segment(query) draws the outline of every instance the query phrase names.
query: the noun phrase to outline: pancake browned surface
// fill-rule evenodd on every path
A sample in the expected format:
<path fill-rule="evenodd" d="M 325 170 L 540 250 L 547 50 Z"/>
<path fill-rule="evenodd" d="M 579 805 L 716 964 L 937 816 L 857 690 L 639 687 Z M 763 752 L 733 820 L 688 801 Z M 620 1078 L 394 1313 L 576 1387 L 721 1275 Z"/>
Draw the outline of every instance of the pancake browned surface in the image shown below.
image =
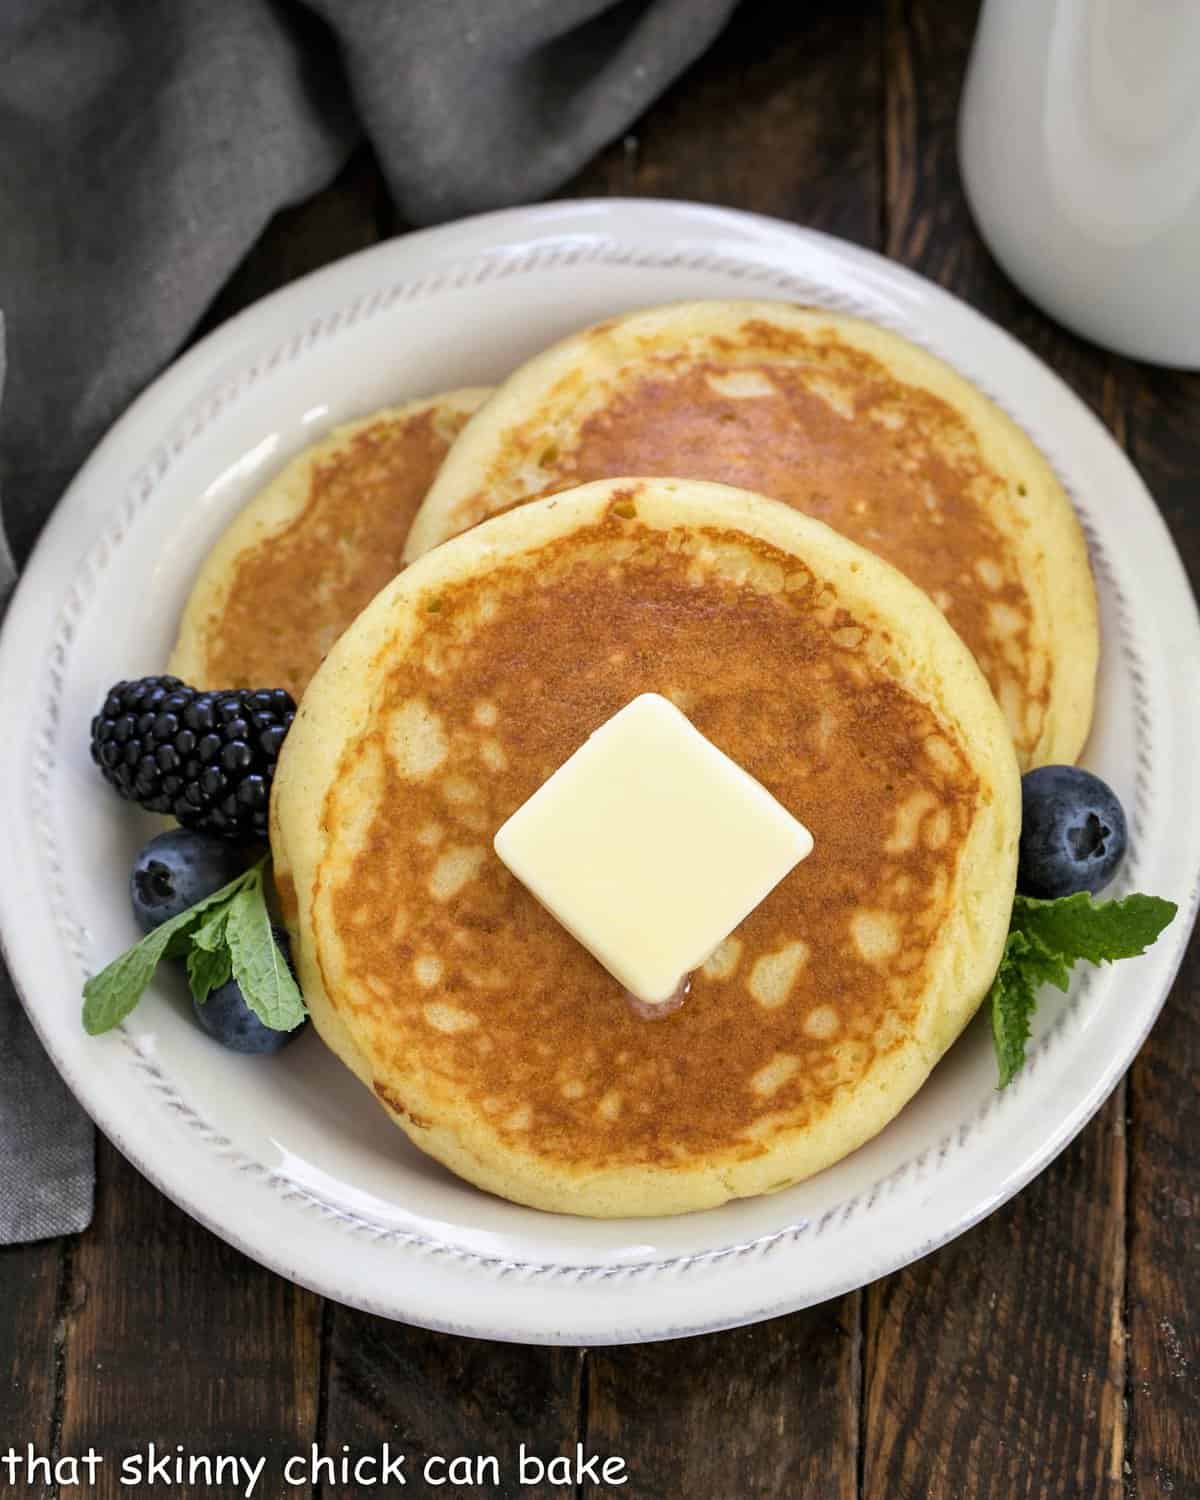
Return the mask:
<path fill-rule="evenodd" d="M 892 562 L 933 597 L 978 658 L 1008 718 L 1022 766 L 1076 759 L 1090 727 L 1098 644 L 1094 591 L 1082 535 L 1069 501 L 1044 458 L 1013 421 L 947 365 L 899 336 L 858 319 L 774 302 L 687 303 L 628 315 L 575 335 L 516 371 L 469 426 L 416 518 L 406 551 L 409 558 L 521 500 L 614 474 L 673 475 L 720 481 L 768 494 L 820 519 Z"/>
<path fill-rule="evenodd" d="M 275 863 L 307 1001 L 319 1031 L 416 1143 L 474 1183 L 541 1208 L 600 1215 L 675 1213 L 782 1186 L 828 1165 L 880 1130 L 916 1089 L 977 1006 L 998 964 L 1013 894 L 1020 778 L 1002 717 L 973 660 L 929 600 L 888 566 L 826 528 L 775 503 L 717 486 L 665 480 L 598 484 L 502 516 L 430 554 L 394 581 L 344 635 L 312 682 L 282 753 L 272 804 Z M 490 846 L 495 831 L 604 720 L 642 692 L 659 691 L 811 828 L 816 847 L 697 972 L 682 1010 L 655 1022 L 635 1017 L 616 983 L 504 868 Z"/>
<path fill-rule="evenodd" d="M 413 518 L 450 445 L 489 392 L 472 388 L 408 403 L 338 428 L 322 442 L 298 455 L 242 510 L 205 561 L 184 613 L 169 670 L 199 688 L 284 687 L 298 700 L 316 667 L 343 630 L 401 567 L 403 548 Z"/>

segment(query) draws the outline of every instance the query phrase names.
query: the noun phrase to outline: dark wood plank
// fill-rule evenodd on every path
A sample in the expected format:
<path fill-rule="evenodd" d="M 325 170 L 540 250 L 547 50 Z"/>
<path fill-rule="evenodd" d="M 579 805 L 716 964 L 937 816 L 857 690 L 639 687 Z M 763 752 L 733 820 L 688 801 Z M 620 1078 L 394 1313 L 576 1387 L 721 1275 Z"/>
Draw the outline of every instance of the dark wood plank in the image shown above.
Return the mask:
<path fill-rule="evenodd" d="M 867 1374 L 864 1500 L 926 1500 L 930 1497 L 970 1496 L 973 1500 L 1121 1496 L 1124 1449 L 1124 1147 L 1122 1086 L 1084 1133 L 1019 1197 L 951 1246 L 868 1289 L 865 1361 Z"/>
<path fill-rule="evenodd" d="M 779 5 L 776 0 L 746 0 L 708 55 L 679 80 L 625 137 L 589 167 L 565 190 L 573 194 L 631 194 L 685 198 L 766 213 L 827 230 L 875 247 L 879 237 L 881 168 L 879 15 L 877 5 L 846 6 L 834 0 L 817 0 L 801 5 Z"/>
<path fill-rule="evenodd" d="M 0 1248 L 0 1452 L 6 1451 L 11 1443 L 21 1453 L 30 1442 L 41 1455 L 53 1456 L 57 1439 L 56 1369 L 59 1346 L 58 1323 L 68 1289 L 67 1279 L 74 1241 L 64 1240 Z M 0 1492 L 4 1489 L 6 1477 L 0 1477 Z"/>
<path fill-rule="evenodd" d="M 820 3 L 790 6 L 757 0 L 743 5 L 713 49 L 621 141 L 571 185 L 579 193 L 635 193 L 707 201 L 771 214 L 877 246 L 881 229 L 881 18 L 878 7 Z M 589 1353 L 586 1441 L 590 1447 L 625 1455 L 638 1500 L 687 1494 L 824 1497 L 851 1500 L 858 1494 L 862 1298 L 858 1293 L 763 1326 L 692 1341 Z"/>
<path fill-rule="evenodd" d="M 586 1447 L 627 1458 L 630 1492 L 641 1500 L 672 1500 L 681 1496 L 803 1497 L 807 1500 L 855 1500 L 858 1495 L 859 1393 L 861 1363 L 860 1302 L 857 1294 L 760 1325 L 696 1339 L 591 1352 Z M 617 1492 L 589 1486 L 582 1494 L 596 1497 Z"/>
<path fill-rule="evenodd" d="M 1200 1204 L 1196 1176 L 1196 1143 L 1200 1136 L 1200 1110 L 1195 1083 L 1200 1073 L 1200 937 L 1196 935 L 1164 1013 L 1133 1068 L 1131 1083 L 1132 1098 L 1129 1262 L 1129 1396 L 1133 1493 L 1140 1497 L 1200 1495 L 1200 1398 L 1196 1389 L 1200 1364 Z"/>
<path fill-rule="evenodd" d="M 1135 365 L 1136 393 L 1132 403 L 1130 454 L 1147 484 L 1170 529 L 1195 592 L 1200 595 L 1200 373 L 1188 373 Z"/>
<path fill-rule="evenodd" d="M 578 1436 L 583 1355 L 573 1350 L 518 1346 L 448 1336 L 388 1322 L 357 1311 L 332 1308 L 326 1411 L 320 1438 L 323 1453 L 338 1456 L 346 1445 L 351 1453 L 380 1453 L 384 1442 L 407 1453 L 408 1486 L 417 1493 L 449 1496 L 529 1496 L 531 1500 L 546 1500 L 574 1492 L 546 1482 L 519 1485 L 520 1445 L 543 1462 L 556 1456 L 574 1461 Z M 470 1486 L 450 1483 L 450 1460 L 496 1457 L 500 1483 L 487 1470 Z M 434 1456 L 447 1461 L 424 1481 L 424 1465 Z M 326 1486 L 322 1500 L 330 1500 L 344 1491 Z M 527 1474 L 532 1482 L 538 1471 L 531 1467 Z"/>
<path fill-rule="evenodd" d="M 267 1473 L 278 1476 L 286 1456 L 305 1449 L 317 1432 L 320 1300 L 249 1260 L 197 1225 L 137 1173 L 105 1142 L 100 1143 L 96 1220 L 79 1242 L 75 1257 L 73 1299 L 65 1321 L 61 1452 L 79 1454 L 92 1444 L 107 1457 L 93 1493 L 96 1500 L 128 1494 L 117 1482 L 123 1455 L 144 1452 L 152 1439 L 161 1452 L 181 1442 L 189 1453 L 267 1458 Z M 180 1497 L 207 1496 L 214 1492 L 201 1483 L 171 1490 Z M 302 1500 L 309 1491 L 299 1486 L 290 1492 Z"/>
<path fill-rule="evenodd" d="M 1129 1286 L 1131 1477 L 1138 1500 L 1156 1500 L 1160 1496 L 1200 1495 L 1200 1390 L 1200 1201 L 1196 1173 L 1200 1120 L 1200 936 L 1195 935 L 1167 1005 L 1131 1073 Z M 1200 508 L 1197 504 L 1197 477 L 1200 473 L 1200 375 L 1143 369 L 1131 420 L 1131 454 L 1169 524 L 1195 588 L 1200 587 Z"/>
<path fill-rule="evenodd" d="M 1122 1088 L 1072 1147 L 1017 1199 L 960 1241 L 870 1289 L 867 1301 L 864 1496 L 903 1500 L 948 1495 L 991 1497 L 1121 1494 L 1126 1440 L 1124 1410 L 1125 1146 Z M 974 230 L 958 178 L 955 148 L 956 107 L 978 6 L 955 0 L 887 0 L 887 252 L 958 293 L 1018 336 L 1070 382 L 1121 440 L 1126 429 L 1130 366 L 1078 340 L 1043 317 L 1001 273 Z"/>

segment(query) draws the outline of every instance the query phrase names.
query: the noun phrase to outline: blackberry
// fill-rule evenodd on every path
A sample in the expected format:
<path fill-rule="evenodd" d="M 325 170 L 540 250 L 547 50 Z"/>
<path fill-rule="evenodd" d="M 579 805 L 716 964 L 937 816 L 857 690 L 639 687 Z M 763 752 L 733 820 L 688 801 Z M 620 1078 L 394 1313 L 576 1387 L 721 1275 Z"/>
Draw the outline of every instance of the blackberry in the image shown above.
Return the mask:
<path fill-rule="evenodd" d="M 181 825 L 235 840 L 266 840 L 270 789 L 280 747 L 296 712 L 293 699 L 284 689 L 199 691 L 170 676 L 155 676 L 113 685 L 91 726 L 91 754 L 106 780 L 124 797 L 154 812 L 174 815 Z"/>

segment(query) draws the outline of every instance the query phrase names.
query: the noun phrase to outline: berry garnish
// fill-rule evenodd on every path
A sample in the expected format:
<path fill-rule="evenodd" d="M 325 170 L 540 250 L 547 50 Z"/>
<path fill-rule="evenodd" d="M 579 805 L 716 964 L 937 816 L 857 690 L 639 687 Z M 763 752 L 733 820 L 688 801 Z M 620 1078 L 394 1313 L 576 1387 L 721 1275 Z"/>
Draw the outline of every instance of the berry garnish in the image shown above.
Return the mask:
<path fill-rule="evenodd" d="M 98 1035 L 119 1025 L 136 1007 L 163 958 L 183 959 L 195 1004 L 202 1008 L 216 992 L 235 980 L 244 1003 L 268 1029 L 288 1033 L 304 1023 L 307 1015 L 292 967 L 286 937 L 272 922 L 266 900 L 269 856 L 265 855 L 229 882 L 157 925 L 133 946 L 88 980 L 84 987 L 83 1026 L 89 1034 Z"/>
<path fill-rule="evenodd" d="M 143 932 L 149 932 L 220 889 L 236 878 L 245 869 L 245 862 L 236 846 L 214 835 L 177 828 L 161 834 L 149 841 L 135 858 L 130 877 L 130 895 L 134 916 Z"/>
<path fill-rule="evenodd" d="M 202 1029 L 217 1042 L 233 1051 L 249 1054 L 268 1054 L 280 1051 L 300 1030 L 286 1031 L 273 1029 L 265 1025 L 249 1007 L 237 982 L 232 980 L 213 991 L 202 1005 L 193 1001 L 194 1013 Z"/>
<path fill-rule="evenodd" d="M 173 815 L 183 826 L 233 840 L 266 840 L 269 796 L 279 750 L 296 711 L 293 699 L 284 689 L 199 691 L 170 676 L 155 676 L 114 685 L 91 725 L 91 754 L 106 780 L 124 797 L 153 812 Z"/>
<path fill-rule="evenodd" d="M 1098 965 L 1142 955 L 1178 913 L 1175 903 L 1137 892 L 1118 900 L 1095 901 L 1090 893 L 1081 891 L 1049 900 L 1016 894 L 1004 952 L 989 992 L 993 1038 L 1003 1089 L 1024 1064 L 1031 1023 L 1041 986 L 1049 984 L 1066 993 L 1074 966 L 1082 960 Z"/>
<path fill-rule="evenodd" d="M 1017 887 L 1022 894 L 1042 899 L 1054 899 L 1084 891 L 1095 894 L 1111 881 L 1125 853 L 1127 842 L 1126 820 L 1119 799 L 1104 781 L 1079 767 L 1062 765 L 1040 767 L 1022 777 L 1022 830 L 1020 839 Z"/>

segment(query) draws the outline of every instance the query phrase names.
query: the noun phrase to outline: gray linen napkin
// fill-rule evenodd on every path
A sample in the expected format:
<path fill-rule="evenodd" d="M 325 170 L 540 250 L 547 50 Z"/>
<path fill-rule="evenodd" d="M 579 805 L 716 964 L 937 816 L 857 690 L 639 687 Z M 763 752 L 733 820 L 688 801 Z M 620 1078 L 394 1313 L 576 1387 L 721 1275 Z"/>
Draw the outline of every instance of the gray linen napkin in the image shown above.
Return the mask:
<path fill-rule="evenodd" d="M 0 959 L 0 1244 L 23 1242 L 83 1229 L 91 1219 L 94 1176 L 92 1126 L 55 1070 L 50 1065 L 18 1000 L 4 963 Z M 0 622 L 3 618 L 17 577 L 0 514 Z M 0 401 L 4 391 L 6 367 L 5 325 L 0 314 Z"/>
<path fill-rule="evenodd" d="M 403 220 L 428 223 L 546 195 L 631 122 L 719 33 L 737 0 L 308 0 L 5 0 L 0 7 L 0 310 L 8 320 L 8 393 L 0 419 L 0 498 L 15 557 L 25 559 L 45 518 L 82 459 L 126 404 L 169 360 L 275 211 L 325 186 L 364 131 L 373 142 Z M 0 967 L 0 1244 L 78 1230 L 91 1216 L 91 1131 L 38 1046 Z"/>

